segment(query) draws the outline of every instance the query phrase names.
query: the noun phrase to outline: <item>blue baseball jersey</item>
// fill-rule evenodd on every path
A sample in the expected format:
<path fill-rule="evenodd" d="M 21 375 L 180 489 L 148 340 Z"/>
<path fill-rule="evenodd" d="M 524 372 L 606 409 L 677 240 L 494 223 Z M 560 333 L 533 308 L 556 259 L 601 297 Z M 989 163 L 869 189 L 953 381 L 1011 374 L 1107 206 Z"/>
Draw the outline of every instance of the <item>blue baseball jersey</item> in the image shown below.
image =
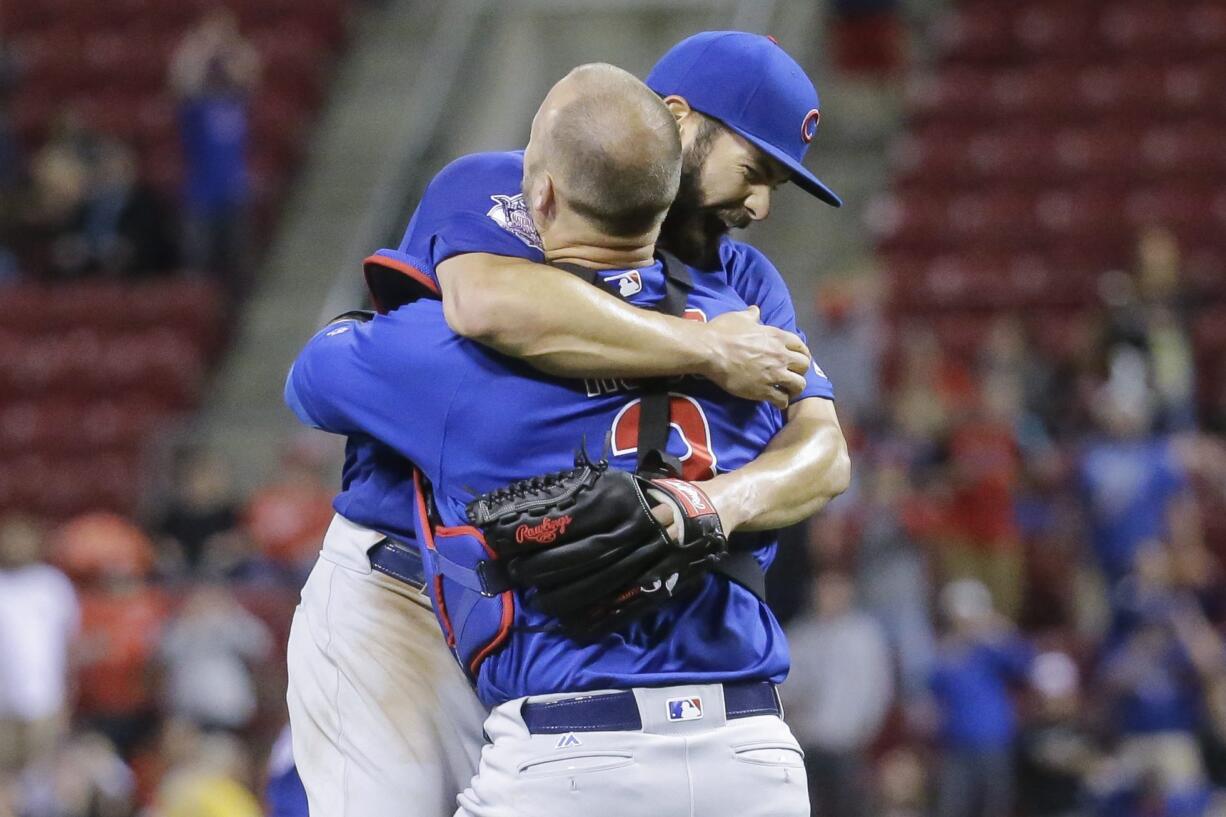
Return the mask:
<path fill-rule="evenodd" d="M 438 290 L 436 266 L 451 257 L 469 252 L 481 252 L 543 262 L 545 256 L 522 195 L 523 151 L 471 154 L 456 160 L 440 171 L 427 187 L 397 250 L 384 250 L 377 254 L 386 256 L 430 288 Z M 341 491 L 333 504 L 337 512 L 356 523 L 407 539 L 413 539 L 412 465 L 368 435 L 359 433 L 348 437 Z M 704 275 L 720 276 L 744 303 L 760 307 L 762 322 L 800 335 L 790 294 L 780 273 L 758 249 L 725 237 L 720 246 L 721 271 Z M 806 389 L 797 399 L 816 397 L 834 399 L 831 383 L 815 365 L 808 374 Z M 615 280 L 617 293 L 630 292 L 635 286 L 632 276 Z"/>
<path fill-rule="evenodd" d="M 421 300 L 367 322 L 343 321 L 321 330 L 297 358 L 286 384 L 286 400 L 304 422 L 326 430 L 377 439 L 420 468 L 433 485 L 442 525 L 465 525 L 464 505 L 473 493 L 496 489 L 515 479 L 571 467 L 574 451 L 586 443 L 593 450 L 609 438 L 614 468 L 635 467 L 639 396 L 632 382 L 559 380 L 454 334 L 446 324 L 440 301 Z M 698 594 L 679 600 L 592 644 L 579 644 L 548 628 L 549 620 L 526 605 L 517 604 L 515 626 L 505 646 L 481 663 L 477 692 L 488 706 L 522 696 L 556 692 L 762 679 L 781 681 L 789 668 L 784 634 L 768 607 L 747 590 L 722 577 L 708 576 Z M 672 383 L 670 451 L 682 461 L 684 476 L 697 481 L 745 465 L 757 456 L 783 424 L 783 415 L 771 405 L 732 398 L 706 379 L 686 377 Z M 697 273 L 686 307 L 693 318 L 706 320 L 746 306 L 720 273 Z M 659 300 L 664 290 L 662 269 L 657 265 L 639 270 L 598 272 L 606 286 L 619 286 L 629 275 L 638 289 L 629 300 L 643 306 Z M 756 533 L 747 541 L 764 568 L 774 555 L 774 536 Z"/>
<path fill-rule="evenodd" d="M 292 743 L 290 729 L 287 724 L 282 730 L 272 748 L 267 769 L 267 781 L 265 791 L 265 801 L 268 817 L 309 817 L 308 802 L 306 792 L 292 755 Z"/>

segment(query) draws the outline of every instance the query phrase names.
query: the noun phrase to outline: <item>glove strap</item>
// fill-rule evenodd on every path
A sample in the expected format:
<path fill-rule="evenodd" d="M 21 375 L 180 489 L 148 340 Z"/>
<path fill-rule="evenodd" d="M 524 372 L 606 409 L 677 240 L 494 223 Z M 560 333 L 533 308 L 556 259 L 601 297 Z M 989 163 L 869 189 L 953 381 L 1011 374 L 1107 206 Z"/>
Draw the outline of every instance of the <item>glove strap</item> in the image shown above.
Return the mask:
<path fill-rule="evenodd" d="M 713 503 L 705 493 L 694 483 L 679 479 L 663 478 L 650 480 L 650 486 L 662 492 L 680 507 L 684 521 L 681 542 L 682 546 L 711 535 L 716 535 L 722 539 L 724 535 L 718 514 Z"/>

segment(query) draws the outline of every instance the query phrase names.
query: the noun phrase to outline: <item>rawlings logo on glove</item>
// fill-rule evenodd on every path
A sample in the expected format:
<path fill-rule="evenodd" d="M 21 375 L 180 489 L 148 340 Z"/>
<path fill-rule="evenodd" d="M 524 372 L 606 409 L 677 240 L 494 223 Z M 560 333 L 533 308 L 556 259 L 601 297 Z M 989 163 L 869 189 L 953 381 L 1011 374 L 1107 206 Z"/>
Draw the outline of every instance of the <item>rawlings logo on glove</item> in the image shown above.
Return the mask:
<path fill-rule="evenodd" d="M 466 508 L 469 521 L 484 532 L 486 542 L 504 562 L 511 582 L 534 608 L 558 618 L 567 629 L 578 635 L 603 631 L 621 621 L 644 614 L 697 585 L 713 563 L 727 551 L 727 542 L 712 502 L 696 484 L 679 479 L 646 477 L 610 468 L 605 460 L 593 463 L 581 451 L 573 469 L 521 480 L 473 499 Z M 652 511 L 662 502 L 672 506 L 680 521 L 681 537 L 674 541 Z"/>
<path fill-rule="evenodd" d="M 535 526 L 525 524 L 518 527 L 515 533 L 516 543 L 532 542 L 540 544 L 547 544 L 555 541 L 557 537 L 565 533 L 566 529 L 572 520 L 571 516 L 567 515 L 556 519 L 545 519 Z"/>

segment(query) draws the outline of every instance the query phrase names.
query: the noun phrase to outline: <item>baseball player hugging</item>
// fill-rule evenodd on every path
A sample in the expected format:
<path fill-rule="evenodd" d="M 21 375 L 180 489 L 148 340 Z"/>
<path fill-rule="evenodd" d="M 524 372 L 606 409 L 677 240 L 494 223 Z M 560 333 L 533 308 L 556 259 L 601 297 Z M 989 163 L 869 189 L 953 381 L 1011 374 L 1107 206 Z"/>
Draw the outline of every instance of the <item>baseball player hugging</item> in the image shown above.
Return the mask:
<path fill-rule="evenodd" d="M 789 177 L 827 201 L 838 199 L 800 166 L 818 101 L 810 83 L 777 44 L 755 35 L 714 31 L 685 41 L 664 58 L 646 85 L 612 65 L 584 65 L 556 84 L 539 108 L 525 152 L 469 157 L 453 164 L 428 189 L 400 248 L 368 258 L 367 275 L 380 315 L 343 315 L 307 342 L 286 380 L 286 401 L 305 424 L 349 437 L 338 512 L 294 618 L 289 654 L 294 753 L 314 814 L 445 815 L 480 817 L 574 815 L 807 815 L 808 799 L 800 749 L 784 722 L 776 689 L 789 669 L 785 636 L 761 596 L 776 544 L 770 530 L 805 517 L 847 486 L 846 448 L 833 415 L 831 385 L 809 362 L 779 275 L 762 255 L 724 236 L 737 217 L 694 231 L 732 206 L 723 199 L 680 220 L 671 242 L 686 260 L 655 248 L 670 207 L 698 165 L 686 169 L 686 115 L 669 101 L 710 83 L 694 63 L 704 53 L 721 69 L 752 59 L 769 81 L 725 83 L 723 93 L 745 97 L 704 102 L 708 115 L 753 116 L 755 94 L 778 126 L 719 117 L 718 139 L 733 138 L 770 185 Z M 536 301 L 596 318 L 559 346 L 559 322 L 544 352 L 462 314 L 474 274 L 460 259 L 529 267 Z M 623 339 L 600 335 L 601 327 L 634 328 Z M 518 280 L 485 291 L 524 292 Z M 708 131 L 705 159 L 722 143 Z"/>

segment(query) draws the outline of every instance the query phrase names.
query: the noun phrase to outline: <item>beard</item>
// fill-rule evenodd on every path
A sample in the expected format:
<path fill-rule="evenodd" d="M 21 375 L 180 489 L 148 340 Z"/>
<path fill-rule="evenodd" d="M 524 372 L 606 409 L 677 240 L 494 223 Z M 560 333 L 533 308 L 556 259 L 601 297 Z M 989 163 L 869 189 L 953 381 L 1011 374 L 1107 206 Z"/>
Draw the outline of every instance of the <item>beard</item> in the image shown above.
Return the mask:
<path fill-rule="evenodd" d="M 706 270 L 716 269 L 720 266 L 719 247 L 721 239 L 733 228 L 744 228 L 753 221 L 742 202 L 705 204 L 701 183 L 702 171 L 715 137 L 719 133 L 717 125 L 707 120 L 691 146 L 684 154 L 678 193 L 663 222 L 658 243 L 690 266 Z"/>

